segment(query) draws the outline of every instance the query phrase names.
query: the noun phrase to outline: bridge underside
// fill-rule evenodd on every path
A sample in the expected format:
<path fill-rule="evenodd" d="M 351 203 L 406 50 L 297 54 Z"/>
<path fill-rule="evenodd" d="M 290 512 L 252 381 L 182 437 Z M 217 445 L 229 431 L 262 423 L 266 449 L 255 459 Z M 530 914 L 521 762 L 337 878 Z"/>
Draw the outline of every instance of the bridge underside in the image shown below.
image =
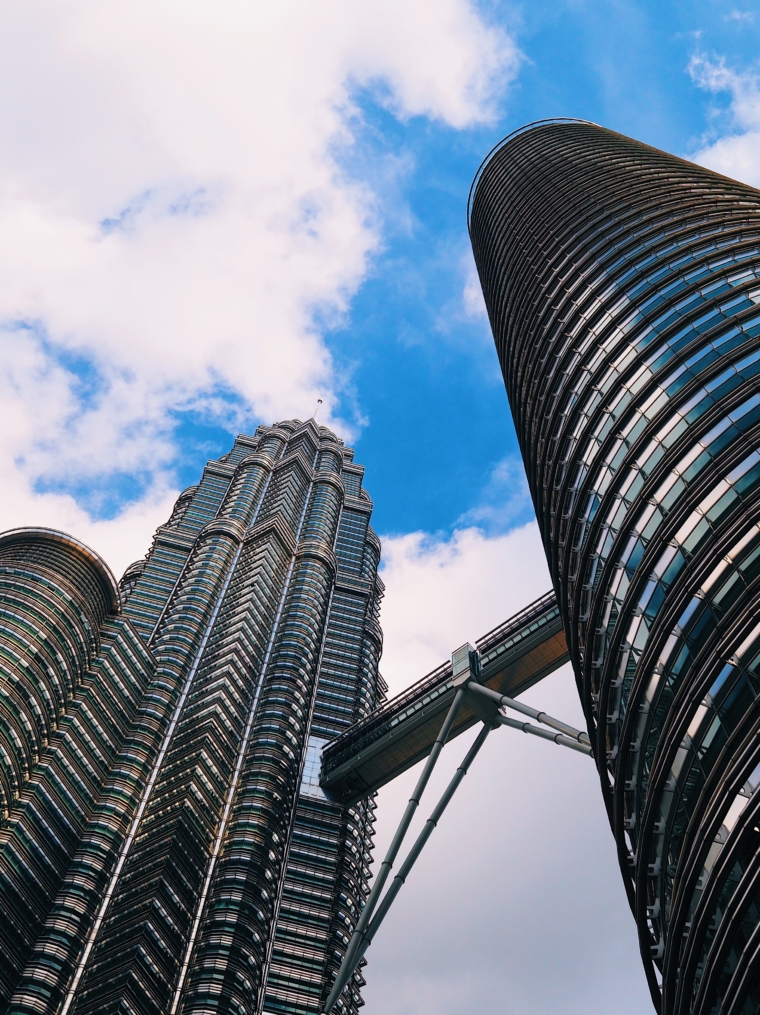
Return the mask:
<path fill-rule="evenodd" d="M 351 803 L 373 792 L 429 755 L 456 692 L 452 682 L 452 666 L 449 660 L 400 695 L 386 703 L 325 748 L 322 760 L 321 788 L 330 798 L 345 803 Z M 480 666 L 479 683 L 501 694 L 515 698 L 569 660 L 568 651 L 554 592 L 543 597 L 477 641 Z M 454 738 L 486 717 L 478 701 L 468 696 L 458 713 L 448 739 Z"/>

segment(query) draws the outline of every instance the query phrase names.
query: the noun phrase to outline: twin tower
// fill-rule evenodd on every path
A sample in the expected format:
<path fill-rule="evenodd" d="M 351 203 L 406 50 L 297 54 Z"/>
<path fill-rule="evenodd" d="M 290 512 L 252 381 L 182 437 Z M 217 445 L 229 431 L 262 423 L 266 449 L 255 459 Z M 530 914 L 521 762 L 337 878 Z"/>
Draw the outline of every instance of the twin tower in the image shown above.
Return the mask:
<path fill-rule="evenodd" d="M 559 608 L 655 1006 L 668 1015 L 747 1015 L 760 1011 L 760 750 L 760 192 L 591 124 L 559 121 L 538 124 L 507 139 L 482 166 L 472 194 L 469 223 L 473 246 Z M 599 1002 L 614 1011 L 614 997 Z"/>
<path fill-rule="evenodd" d="M 0 805 L 0 1011 L 22 1013 L 229 1013 L 319 1011 L 366 894 L 374 807 L 372 799 L 348 807 L 330 802 L 318 786 L 320 747 L 369 713 L 381 698 L 379 542 L 369 525 L 372 504 L 362 486 L 363 470 L 333 433 L 310 422 L 284 422 L 237 439 L 230 453 L 207 465 L 199 485 L 184 491 L 145 559 L 129 567 L 118 588 L 102 560 L 73 539 L 44 529 L 15 530 L 0 537 Z M 356 973 L 341 1002 L 343 1012 L 356 1012 L 361 975 Z"/>
<path fill-rule="evenodd" d="M 16 530 L 0 538 L 0 1012 L 60 1015 L 248 1015 L 321 1013 L 367 896 L 374 804 L 371 797 L 350 805 L 329 799 L 319 784 L 321 749 L 381 703 L 378 553 L 360 467 L 335 435 L 310 420 L 260 428 L 206 468 L 200 485 L 184 492 L 146 558 L 128 569 L 118 588 L 101 559 L 73 539 L 45 529 Z M 753 1015 L 760 1006 L 760 193 L 589 123 L 549 120 L 510 135 L 488 158 L 476 177 L 469 208 L 470 233 L 527 474 L 655 1007 L 667 1015 Z M 355 972 L 333 1010 L 355 1014 L 363 976 Z"/>

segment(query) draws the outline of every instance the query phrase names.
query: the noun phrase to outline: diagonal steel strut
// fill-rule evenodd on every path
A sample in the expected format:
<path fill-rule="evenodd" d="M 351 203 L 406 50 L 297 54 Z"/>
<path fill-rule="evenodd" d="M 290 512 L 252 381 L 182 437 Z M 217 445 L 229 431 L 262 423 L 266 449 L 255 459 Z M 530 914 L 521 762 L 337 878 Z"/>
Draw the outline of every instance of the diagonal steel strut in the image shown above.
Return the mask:
<path fill-rule="evenodd" d="M 462 780 L 493 727 L 489 724 L 484 723 L 480 732 L 470 748 L 430 817 L 426 823 L 380 904 L 375 915 L 363 936 L 354 965 L 354 970 L 372 941 L 376 932 L 394 901 L 421 852 Z"/>
<path fill-rule="evenodd" d="M 394 837 L 352 936 L 324 1009 L 323 1015 L 329 1015 L 363 957 L 423 848 L 491 730 L 499 725 L 515 728 L 593 757 L 593 751 L 587 734 L 542 712 L 481 685 L 473 677 L 478 671 L 477 654 L 467 644 L 452 655 L 456 694 Z M 497 712 L 489 719 L 485 714 L 483 726 L 416 840 L 409 853 L 379 905 L 378 901 L 434 766 L 443 747 L 465 696 L 474 691 L 503 707 L 508 707 L 534 718 L 552 731 L 510 718 Z"/>
<path fill-rule="evenodd" d="M 501 715 L 496 715 L 494 722 L 501 725 L 521 730 L 523 732 L 545 739 L 550 740 L 559 745 L 566 747 L 584 754 L 593 757 L 593 750 L 590 745 L 559 733 L 554 733 L 542 728 L 534 726 L 527 722 L 523 722 Z"/>
<path fill-rule="evenodd" d="M 580 744 L 591 746 L 588 734 L 552 717 L 545 713 L 481 684 L 474 680 L 470 680 L 467 684 L 467 690 L 485 696 L 501 705 L 522 713 L 560 732 Z M 520 728 L 524 724 L 518 724 Z"/>
<path fill-rule="evenodd" d="M 329 1013 L 346 985 L 361 957 L 356 958 L 368 924 L 410 824 L 433 769 L 449 734 L 466 692 L 464 687 L 459 687 L 435 742 L 386 855 L 382 863 L 372 889 L 356 926 L 325 1007 L 325 1012 Z"/>
<path fill-rule="evenodd" d="M 518 711 L 559 732 L 553 733 L 530 724 L 501 715 L 496 715 L 495 720 L 498 724 L 522 730 L 523 732 L 553 741 L 559 745 L 565 746 L 590 756 L 594 755 L 587 733 L 580 731 L 569 725 L 527 705 L 471 680 L 466 685 L 468 692 L 475 692 L 486 697 L 502 706 Z"/>

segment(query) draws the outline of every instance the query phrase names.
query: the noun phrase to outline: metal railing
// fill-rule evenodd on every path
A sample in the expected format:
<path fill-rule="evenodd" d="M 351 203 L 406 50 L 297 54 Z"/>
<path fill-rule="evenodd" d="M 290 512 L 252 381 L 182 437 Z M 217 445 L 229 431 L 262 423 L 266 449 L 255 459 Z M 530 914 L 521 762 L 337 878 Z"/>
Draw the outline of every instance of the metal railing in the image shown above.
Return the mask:
<path fill-rule="evenodd" d="M 349 729 L 327 747 L 323 755 L 323 775 L 328 775 L 345 763 L 347 757 L 357 754 L 388 733 L 390 729 L 404 720 L 410 709 L 414 711 L 450 690 L 448 682 L 452 674 L 451 661 L 446 661 L 403 692 L 382 705 L 366 718 Z M 557 619 L 559 611 L 553 590 L 541 597 L 485 635 L 476 643 L 485 665 L 543 627 Z"/>

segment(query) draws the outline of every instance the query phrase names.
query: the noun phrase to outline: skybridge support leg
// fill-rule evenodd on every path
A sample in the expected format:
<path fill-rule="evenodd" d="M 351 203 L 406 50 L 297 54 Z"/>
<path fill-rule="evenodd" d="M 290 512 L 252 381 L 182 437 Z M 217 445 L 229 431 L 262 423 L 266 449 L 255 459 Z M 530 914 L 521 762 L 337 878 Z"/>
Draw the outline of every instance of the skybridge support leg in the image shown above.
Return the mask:
<path fill-rule="evenodd" d="M 358 963 L 371 943 L 377 930 L 382 922 L 404 883 L 427 841 L 483 744 L 492 728 L 489 724 L 483 724 L 480 732 L 453 777 L 435 809 L 426 823 L 379 906 L 365 933 L 363 943 L 360 947 L 357 958 Z"/>
<path fill-rule="evenodd" d="M 504 707 L 510 708 L 534 719 L 546 726 L 556 730 L 563 736 L 558 739 L 545 731 L 537 731 L 537 735 L 553 740 L 560 744 L 578 749 L 578 745 L 585 749 L 582 753 L 591 754 L 591 747 L 588 734 L 525 704 L 471 680 L 467 685 L 467 690 L 488 698 Z M 504 725 L 522 729 L 526 732 L 536 732 L 537 728 L 513 720 L 503 721 L 504 717 L 497 717 L 497 721 Z M 567 743 L 568 739 L 575 743 Z"/>
<path fill-rule="evenodd" d="M 521 722 L 502 715 L 497 715 L 494 720 L 497 724 L 514 728 L 535 736 L 552 741 L 560 746 L 564 746 L 589 756 L 593 756 L 593 751 L 590 745 L 559 733 L 550 732 L 549 730 L 534 726 L 526 722 Z"/>
<path fill-rule="evenodd" d="M 329 1015 L 360 962 L 425 845 L 492 728 L 498 725 L 508 726 L 592 756 L 593 751 L 587 734 L 542 712 L 480 684 L 476 678 L 479 671 L 478 655 L 469 643 L 452 654 L 452 683 L 456 690 L 455 696 L 385 858 L 352 936 L 324 1009 L 323 1015 Z M 484 721 L 483 726 L 418 837 L 384 897 L 378 906 L 379 898 L 433 769 L 449 734 L 463 700 L 471 692 L 490 699 L 491 704 L 485 712 L 470 698 L 471 705 Z M 529 716 L 550 729 L 541 728 L 498 713 L 494 705 L 510 708 Z"/>
<path fill-rule="evenodd" d="M 340 995 L 362 956 L 366 946 L 359 952 L 369 922 L 415 812 L 431 774 L 449 734 L 466 693 L 465 687 L 458 687 L 452 703 L 428 758 L 380 869 L 372 889 L 356 926 L 325 1007 L 325 1013 L 329 1013 Z"/>
<path fill-rule="evenodd" d="M 373 939 L 376 932 L 386 915 L 430 836 L 492 728 L 490 724 L 484 724 L 423 828 L 387 892 L 377 908 L 377 913 L 358 936 L 355 930 L 355 937 L 359 937 L 355 951 L 350 956 L 347 952 L 326 1005 L 324 1015 L 329 1015 L 341 992 L 360 962 Z"/>

